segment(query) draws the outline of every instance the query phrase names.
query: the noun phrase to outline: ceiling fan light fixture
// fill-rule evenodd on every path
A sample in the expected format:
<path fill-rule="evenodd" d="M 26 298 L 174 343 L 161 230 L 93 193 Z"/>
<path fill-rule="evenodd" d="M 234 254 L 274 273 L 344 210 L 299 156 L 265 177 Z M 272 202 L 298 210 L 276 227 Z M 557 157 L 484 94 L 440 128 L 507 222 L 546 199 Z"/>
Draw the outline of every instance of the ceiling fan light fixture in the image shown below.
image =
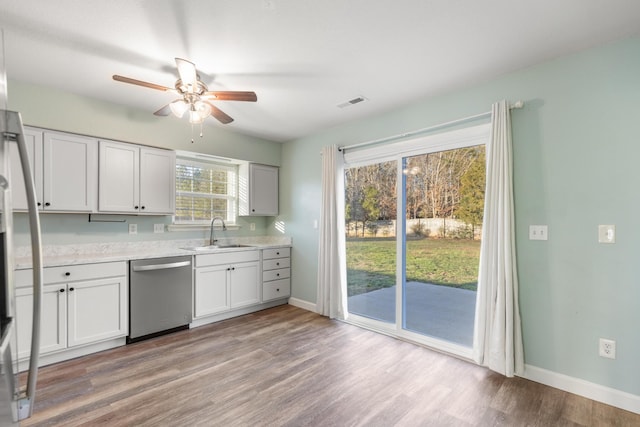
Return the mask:
<path fill-rule="evenodd" d="M 204 120 L 206 118 L 199 114 L 199 112 L 195 110 L 190 110 L 189 113 L 189 122 L 192 124 L 202 124 Z"/>
<path fill-rule="evenodd" d="M 189 106 L 184 100 L 180 99 L 180 100 L 173 101 L 173 102 L 169 104 L 172 112 L 176 117 L 181 118 L 184 114 L 189 108 Z"/>
<path fill-rule="evenodd" d="M 207 116 L 211 115 L 212 109 L 211 105 L 209 103 L 199 100 L 195 102 L 194 106 L 197 112 L 204 118 L 209 117 Z"/>
<path fill-rule="evenodd" d="M 210 115 L 212 110 L 211 105 L 205 102 L 199 100 L 190 104 L 189 115 L 189 119 L 190 123 L 195 124 L 200 124 Z"/>

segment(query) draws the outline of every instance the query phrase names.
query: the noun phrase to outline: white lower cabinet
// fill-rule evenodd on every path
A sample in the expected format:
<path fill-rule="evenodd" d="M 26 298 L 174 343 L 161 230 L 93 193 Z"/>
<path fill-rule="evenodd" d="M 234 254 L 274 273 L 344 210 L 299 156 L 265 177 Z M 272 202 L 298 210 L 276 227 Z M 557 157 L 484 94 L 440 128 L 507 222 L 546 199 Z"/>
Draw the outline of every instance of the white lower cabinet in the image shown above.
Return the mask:
<path fill-rule="evenodd" d="M 231 309 L 256 304 L 260 302 L 260 285 L 259 274 L 260 266 L 259 261 L 248 263 L 243 263 L 232 266 L 230 272 L 230 303 Z"/>
<path fill-rule="evenodd" d="M 67 345 L 66 311 L 67 307 L 66 289 L 61 290 L 58 285 L 44 286 L 41 316 L 40 354 L 44 354 L 65 349 Z M 31 346 L 32 319 L 33 309 L 33 290 L 29 288 L 17 288 L 16 292 L 17 332 L 18 359 L 29 358 Z"/>
<path fill-rule="evenodd" d="M 260 303 L 260 252 L 256 250 L 245 251 L 205 254 L 195 256 L 194 318 L 199 318 L 216 314 L 238 308 Z"/>
<path fill-rule="evenodd" d="M 115 338 L 126 337 L 128 328 L 127 266 L 126 262 L 113 262 L 108 263 L 77 265 L 64 267 L 51 267 L 43 269 L 44 279 L 41 324 L 41 335 L 40 354 L 45 355 L 71 349 Z M 17 346 L 17 359 L 29 358 L 31 343 L 32 311 L 33 295 L 31 270 L 17 270 L 15 276 L 16 282 Z"/>
<path fill-rule="evenodd" d="M 118 277 L 74 283 L 67 285 L 68 308 L 67 313 L 67 346 L 72 347 L 127 335 L 127 294 L 126 277 Z"/>
<path fill-rule="evenodd" d="M 229 289 L 227 277 L 228 273 L 227 266 L 200 267 L 195 269 L 195 283 L 194 302 L 195 300 L 194 314 L 194 318 L 215 314 L 229 310 L 230 306 Z"/>
<path fill-rule="evenodd" d="M 288 297 L 290 293 L 290 248 L 286 247 L 279 248 L 267 249 L 263 250 L 262 277 L 263 281 L 262 300 L 264 302 Z"/>
<path fill-rule="evenodd" d="M 194 268 L 194 321 L 191 326 L 198 326 L 282 304 L 290 294 L 290 247 L 235 251 L 201 254 L 195 255 Z"/>

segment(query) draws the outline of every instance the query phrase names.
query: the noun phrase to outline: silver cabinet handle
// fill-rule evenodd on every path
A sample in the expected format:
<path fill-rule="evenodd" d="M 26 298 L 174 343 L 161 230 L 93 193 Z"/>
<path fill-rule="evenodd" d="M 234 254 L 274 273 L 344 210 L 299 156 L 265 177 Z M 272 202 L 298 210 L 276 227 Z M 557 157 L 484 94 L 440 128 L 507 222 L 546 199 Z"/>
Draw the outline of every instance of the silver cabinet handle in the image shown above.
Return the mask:
<path fill-rule="evenodd" d="M 183 262 L 178 262 L 162 264 L 142 265 L 138 266 L 134 265 L 133 270 L 134 272 L 145 271 L 152 271 L 157 270 L 177 268 L 191 265 L 191 261 L 181 261 Z"/>

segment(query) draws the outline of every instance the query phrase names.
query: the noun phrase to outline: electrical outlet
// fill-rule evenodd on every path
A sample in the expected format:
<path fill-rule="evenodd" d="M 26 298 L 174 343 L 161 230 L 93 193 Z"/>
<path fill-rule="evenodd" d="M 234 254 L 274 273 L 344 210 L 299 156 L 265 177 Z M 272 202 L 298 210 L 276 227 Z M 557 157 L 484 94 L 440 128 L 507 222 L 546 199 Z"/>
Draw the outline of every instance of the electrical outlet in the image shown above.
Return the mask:
<path fill-rule="evenodd" d="M 250 223 L 250 231 L 255 231 L 256 227 L 255 223 Z"/>
<path fill-rule="evenodd" d="M 154 224 L 154 233 L 164 233 L 164 224 Z"/>
<path fill-rule="evenodd" d="M 599 356 L 606 358 L 615 359 L 616 357 L 616 341 L 607 339 L 600 338 L 599 343 Z"/>
<path fill-rule="evenodd" d="M 128 229 L 130 235 L 137 234 L 137 224 L 129 224 Z"/>

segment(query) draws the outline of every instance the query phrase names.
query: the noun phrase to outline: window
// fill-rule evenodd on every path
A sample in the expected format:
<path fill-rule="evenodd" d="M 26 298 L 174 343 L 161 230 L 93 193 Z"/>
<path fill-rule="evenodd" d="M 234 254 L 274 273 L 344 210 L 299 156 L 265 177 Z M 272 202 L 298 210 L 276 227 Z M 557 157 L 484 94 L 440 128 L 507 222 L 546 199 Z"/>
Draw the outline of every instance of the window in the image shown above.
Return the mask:
<path fill-rule="evenodd" d="M 236 220 L 237 210 L 237 182 L 238 170 L 236 165 L 228 164 L 223 164 L 208 160 L 203 156 L 193 157 L 185 155 L 178 155 L 176 161 L 176 208 L 174 223 L 179 224 L 200 224 L 209 223 L 216 215 L 224 218 L 225 222 L 233 224 Z"/>

